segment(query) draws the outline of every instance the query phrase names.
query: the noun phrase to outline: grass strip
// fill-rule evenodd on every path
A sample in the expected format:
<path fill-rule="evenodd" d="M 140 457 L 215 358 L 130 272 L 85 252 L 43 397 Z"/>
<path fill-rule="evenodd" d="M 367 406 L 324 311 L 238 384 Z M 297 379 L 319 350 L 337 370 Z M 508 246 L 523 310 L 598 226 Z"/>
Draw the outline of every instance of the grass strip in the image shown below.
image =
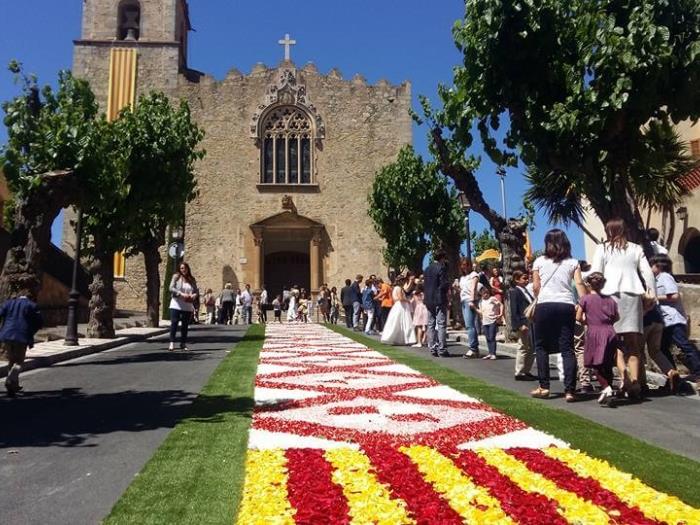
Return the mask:
<path fill-rule="evenodd" d="M 252 325 L 244 337 L 218 366 L 182 421 L 175 427 L 115 505 L 105 521 L 107 525 L 128 524 L 186 524 L 199 523 L 231 525 L 238 511 L 245 472 L 244 468 L 250 424 L 254 405 L 254 382 L 260 350 L 264 339 L 264 325 Z"/>
<path fill-rule="evenodd" d="M 534 427 L 566 441 L 573 447 L 593 456 L 606 461 L 623 471 L 628 472 L 659 491 L 674 495 L 693 506 L 700 507 L 700 491 L 696 490 L 700 471 L 700 463 L 676 454 L 567 411 L 547 406 L 544 402 L 532 399 L 449 369 L 427 358 L 410 354 L 403 350 L 380 343 L 376 340 L 335 325 L 325 325 L 329 328 L 369 347 L 400 363 L 404 364 L 461 392 L 478 398 L 497 409 Z"/>

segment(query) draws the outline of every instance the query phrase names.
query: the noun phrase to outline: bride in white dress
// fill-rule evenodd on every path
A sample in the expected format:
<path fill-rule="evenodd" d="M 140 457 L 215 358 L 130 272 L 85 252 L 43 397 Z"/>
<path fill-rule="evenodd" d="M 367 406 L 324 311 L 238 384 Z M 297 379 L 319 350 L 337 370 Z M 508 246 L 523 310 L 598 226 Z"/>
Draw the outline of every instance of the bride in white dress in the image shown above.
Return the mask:
<path fill-rule="evenodd" d="M 288 310 L 287 315 L 287 321 L 290 322 L 296 321 L 297 317 L 297 300 L 299 292 L 297 288 L 292 288 L 290 293 Z"/>
<path fill-rule="evenodd" d="M 416 343 L 415 331 L 412 320 L 412 315 L 410 303 L 407 299 L 400 282 L 392 290 L 392 296 L 394 303 L 388 315 L 381 337 L 381 342 L 386 344 L 404 346 L 412 345 Z"/>

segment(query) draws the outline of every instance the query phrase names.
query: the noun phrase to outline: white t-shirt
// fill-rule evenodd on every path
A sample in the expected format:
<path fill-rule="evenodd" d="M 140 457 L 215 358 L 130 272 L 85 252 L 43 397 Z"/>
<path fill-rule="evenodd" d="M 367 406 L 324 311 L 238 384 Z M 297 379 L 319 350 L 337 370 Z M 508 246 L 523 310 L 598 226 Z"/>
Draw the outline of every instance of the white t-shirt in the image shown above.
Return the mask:
<path fill-rule="evenodd" d="M 571 258 L 565 259 L 558 263 L 544 256 L 540 256 L 535 261 L 533 265 L 533 272 L 538 272 L 540 279 L 541 285 L 538 297 L 538 303 L 562 303 L 574 305 L 575 303 L 572 287 L 572 281 L 575 270 L 578 268 L 579 264 L 578 260 Z"/>
<path fill-rule="evenodd" d="M 678 324 L 687 324 L 684 309 L 680 301 L 673 304 L 659 304 L 661 310 L 664 322 L 664 326 L 672 326 Z M 661 300 L 665 299 L 667 295 L 680 293 L 675 279 L 670 274 L 665 272 L 656 275 L 656 289 L 657 295 Z"/>
<path fill-rule="evenodd" d="M 194 308 L 193 303 L 187 302 L 182 298 L 178 296 L 179 297 L 172 297 L 169 306 L 170 309 L 193 312 Z M 193 287 L 187 282 L 183 279 L 179 279 L 179 287 L 180 293 L 185 294 L 192 294 L 194 291 Z"/>
<path fill-rule="evenodd" d="M 479 276 L 477 272 L 473 271 L 467 275 L 459 277 L 460 299 L 462 302 L 466 301 L 471 303 L 474 299 L 472 295 L 474 288 L 476 279 L 476 287 L 477 294 L 483 286 L 478 280 Z"/>

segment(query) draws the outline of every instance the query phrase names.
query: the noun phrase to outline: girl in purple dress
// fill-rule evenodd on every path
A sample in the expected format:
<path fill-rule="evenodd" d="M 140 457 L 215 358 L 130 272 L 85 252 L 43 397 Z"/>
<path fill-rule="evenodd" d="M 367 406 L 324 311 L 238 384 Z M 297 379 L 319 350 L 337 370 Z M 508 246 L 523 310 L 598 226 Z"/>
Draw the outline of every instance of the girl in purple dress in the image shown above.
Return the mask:
<path fill-rule="evenodd" d="M 602 389 L 598 402 L 603 406 L 610 406 L 614 398 L 612 386 L 613 378 L 613 367 L 618 346 L 618 339 L 613 325 L 619 318 L 617 304 L 612 297 L 601 295 L 601 290 L 606 282 L 602 272 L 593 272 L 584 280 L 591 293 L 580 298 L 577 319 L 587 325 L 585 338 L 584 361 L 585 366 L 595 369 L 597 377 Z"/>

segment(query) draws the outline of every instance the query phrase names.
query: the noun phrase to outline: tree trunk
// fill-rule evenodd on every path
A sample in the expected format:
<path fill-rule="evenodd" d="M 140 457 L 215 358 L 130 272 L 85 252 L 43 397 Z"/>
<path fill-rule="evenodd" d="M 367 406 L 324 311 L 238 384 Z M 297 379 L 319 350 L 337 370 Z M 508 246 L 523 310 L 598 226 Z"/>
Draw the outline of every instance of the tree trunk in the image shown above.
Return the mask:
<path fill-rule="evenodd" d="M 161 261 L 159 250 L 160 245 L 156 238 L 151 238 L 149 241 L 144 243 L 142 251 L 145 259 L 147 298 L 147 313 L 148 323 L 150 327 L 158 327 L 160 318 L 160 284 L 159 265 Z"/>
<path fill-rule="evenodd" d="M 26 195 L 17 199 L 10 249 L 7 253 L 0 280 L 0 301 L 22 293 L 30 293 L 36 298 L 41 287 L 42 277 L 42 253 L 50 244 L 52 223 L 62 208 L 77 203 L 80 195 L 77 180 L 71 171 L 58 171 L 42 174 L 40 184 Z"/>
<path fill-rule="evenodd" d="M 114 314 L 115 301 L 113 284 L 114 280 L 113 274 L 114 268 L 114 255 L 111 251 L 102 249 L 100 239 L 94 238 L 95 251 L 90 268 L 92 279 L 90 286 L 91 297 L 89 302 L 90 314 L 87 333 L 88 337 L 95 338 L 114 338 L 115 334 L 113 318 Z"/>

